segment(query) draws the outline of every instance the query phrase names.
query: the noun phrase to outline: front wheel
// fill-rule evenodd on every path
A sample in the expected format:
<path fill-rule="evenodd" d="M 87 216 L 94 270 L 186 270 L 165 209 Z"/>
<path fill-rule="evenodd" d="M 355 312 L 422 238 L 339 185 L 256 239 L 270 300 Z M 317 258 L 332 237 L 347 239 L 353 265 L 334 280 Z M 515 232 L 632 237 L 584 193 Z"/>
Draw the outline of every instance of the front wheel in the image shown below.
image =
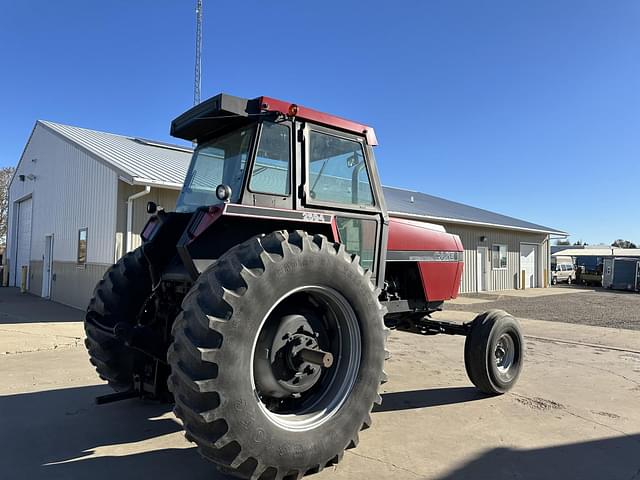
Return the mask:
<path fill-rule="evenodd" d="M 523 363 L 524 342 L 517 319 L 502 310 L 491 310 L 477 316 L 471 324 L 471 330 L 465 341 L 465 367 L 470 380 L 479 390 L 490 395 L 503 394 L 514 386 L 521 372 Z"/>
<path fill-rule="evenodd" d="M 361 268 L 358 256 L 348 254 L 343 245 L 334 244 L 322 236 L 298 232 L 279 232 L 254 238 L 231 249 L 202 274 L 183 302 L 183 311 L 173 326 L 174 342 L 168 354 L 171 367 L 170 387 L 175 395 L 177 417 L 182 419 L 189 439 L 196 442 L 202 455 L 222 466 L 226 471 L 245 478 L 295 478 L 318 471 L 340 460 L 344 450 L 357 444 L 359 431 L 371 424 L 370 413 L 374 402 L 380 402 L 378 388 L 384 377 L 385 341 L 384 312 L 368 272 Z"/>

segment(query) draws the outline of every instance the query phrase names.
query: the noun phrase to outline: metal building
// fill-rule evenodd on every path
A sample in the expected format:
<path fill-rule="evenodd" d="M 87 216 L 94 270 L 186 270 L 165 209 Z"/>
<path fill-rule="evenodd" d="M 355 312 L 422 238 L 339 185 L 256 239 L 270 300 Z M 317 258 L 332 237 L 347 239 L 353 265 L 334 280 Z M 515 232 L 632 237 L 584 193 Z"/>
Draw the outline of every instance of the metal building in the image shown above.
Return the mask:
<path fill-rule="evenodd" d="M 192 154 L 190 148 L 140 138 L 117 135 L 38 120 L 26 145 L 9 188 L 9 226 L 6 268 L 10 285 L 20 286 L 24 267 L 29 292 L 72 306 L 85 308 L 94 286 L 109 266 L 127 251 L 139 245 L 138 234 L 146 221 L 146 203 L 151 200 L 168 209 L 174 208 Z M 421 193 L 385 187 L 385 195 L 390 213 L 407 218 L 418 218 L 443 225 L 450 232 L 460 235 L 464 246 L 465 271 L 460 292 L 470 292 L 546 286 L 549 267 L 549 236 L 566 234 L 557 230 Z"/>
<path fill-rule="evenodd" d="M 94 286 L 108 267 L 125 252 L 139 245 L 139 237 L 133 232 L 139 232 L 146 220 L 145 202 L 152 200 L 170 208 L 174 206 L 190 157 L 190 149 L 137 138 L 121 136 L 38 120 L 26 145 L 9 188 L 9 220 L 6 267 L 9 285 L 17 286 L 21 284 L 22 267 L 28 267 L 27 286 L 30 292 L 68 305 L 85 308 Z"/>

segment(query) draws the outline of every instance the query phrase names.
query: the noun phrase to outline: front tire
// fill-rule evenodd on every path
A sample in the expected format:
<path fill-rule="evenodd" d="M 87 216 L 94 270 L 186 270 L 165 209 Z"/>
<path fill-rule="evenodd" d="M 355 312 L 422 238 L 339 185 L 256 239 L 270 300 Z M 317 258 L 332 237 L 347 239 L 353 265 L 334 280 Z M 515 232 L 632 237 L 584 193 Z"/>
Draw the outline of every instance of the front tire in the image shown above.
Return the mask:
<path fill-rule="evenodd" d="M 385 339 L 387 333 L 383 323 L 385 310 L 378 301 L 378 293 L 371 282 L 371 274 L 360 267 L 358 256 L 348 254 L 343 245 L 334 244 L 322 236 L 298 232 L 278 232 L 252 239 L 231 249 L 202 274 L 183 302 L 183 311 L 173 326 L 174 342 L 168 351 L 172 372 L 169 384 L 176 400 L 175 413 L 184 423 L 187 438 L 196 442 L 202 455 L 240 477 L 260 479 L 298 478 L 304 474 L 317 472 L 341 459 L 344 450 L 357 445 L 359 431 L 371 424 L 370 413 L 374 402 L 381 402 L 377 389 L 384 379 Z M 325 351 L 324 359 L 310 363 L 300 357 L 302 347 L 315 352 Z M 329 353 L 333 361 L 322 365 Z"/>
<path fill-rule="evenodd" d="M 470 332 L 466 339 L 464 352 L 466 370 L 469 378 L 476 387 L 483 392 L 490 395 L 503 394 L 514 386 L 517 381 L 522 369 L 523 361 L 524 343 L 519 324 L 515 318 L 501 310 L 491 310 L 477 316 L 472 323 Z"/>

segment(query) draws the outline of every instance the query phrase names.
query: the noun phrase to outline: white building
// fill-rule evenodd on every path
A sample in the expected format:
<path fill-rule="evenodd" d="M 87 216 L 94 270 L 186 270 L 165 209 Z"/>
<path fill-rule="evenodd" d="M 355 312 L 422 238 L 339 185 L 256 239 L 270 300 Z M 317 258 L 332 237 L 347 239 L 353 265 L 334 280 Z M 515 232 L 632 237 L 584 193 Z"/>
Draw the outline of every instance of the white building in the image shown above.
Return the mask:
<path fill-rule="evenodd" d="M 146 203 L 151 200 L 169 210 L 174 208 L 191 156 L 192 149 L 133 137 L 117 135 L 38 120 L 26 145 L 9 188 L 9 217 L 8 246 L 6 254 L 10 285 L 19 287 L 24 266 L 29 292 L 78 308 L 85 308 L 95 285 L 107 269 L 125 252 L 139 245 L 138 235 L 146 221 Z M 442 224 L 450 232 L 460 235 L 464 246 L 465 270 L 460 292 L 469 292 L 546 286 L 549 269 L 550 235 L 567 235 L 561 231 L 425 194 L 385 186 L 385 196 L 389 211 L 394 215 Z"/>
<path fill-rule="evenodd" d="M 140 231 L 146 220 L 146 202 L 151 200 L 170 209 L 174 206 L 190 159 L 191 149 L 57 124 L 38 120 L 26 145 L 9 188 L 9 215 L 7 263 L 10 286 L 20 286 L 22 266 L 28 267 L 28 288 L 30 292 L 72 306 L 85 308 L 95 285 L 108 267 L 129 249 L 135 248 L 140 242 L 138 235 L 130 233 Z"/>

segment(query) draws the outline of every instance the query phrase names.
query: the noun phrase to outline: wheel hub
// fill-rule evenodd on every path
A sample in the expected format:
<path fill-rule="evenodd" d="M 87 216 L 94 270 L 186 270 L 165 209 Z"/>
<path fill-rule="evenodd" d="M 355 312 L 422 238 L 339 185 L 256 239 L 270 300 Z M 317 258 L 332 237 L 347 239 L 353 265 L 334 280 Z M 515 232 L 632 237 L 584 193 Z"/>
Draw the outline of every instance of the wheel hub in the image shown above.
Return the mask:
<path fill-rule="evenodd" d="M 252 375 L 256 397 L 267 418 L 280 427 L 294 431 L 305 431 L 316 427 L 334 415 L 346 399 L 356 381 L 361 355 L 361 340 L 358 320 L 352 307 L 340 293 L 328 287 L 318 286 L 303 286 L 278 301 L 266 317 L 256 340 L 252 363 Z"/>
<path fill-rule="evenodd" d="M 283 316 L 273 334 L 270 344 L 267 338 L 258 346 L 267 353 L 256 369 L 256 384 L 261 392 L 267 392 L 269 396 L 277 398 L 299 398 L 302 393 L 307 391 L 315 385 L 321 376 L 323 369 L 332 367 L 334 355 L 321 349 L 318 343 L 319 331 L 314 330 L 306 316 L 300 314 Z"/>
<path fill-rule="evenodd" d="M 509 371 L 514 362 L 515 354 L 515 345 L 512 337 L 508 334 L 503 334 L 498 340 L 494 353 L 495 361 L 499 373 L 504 375 L 508 374 Z"/>

